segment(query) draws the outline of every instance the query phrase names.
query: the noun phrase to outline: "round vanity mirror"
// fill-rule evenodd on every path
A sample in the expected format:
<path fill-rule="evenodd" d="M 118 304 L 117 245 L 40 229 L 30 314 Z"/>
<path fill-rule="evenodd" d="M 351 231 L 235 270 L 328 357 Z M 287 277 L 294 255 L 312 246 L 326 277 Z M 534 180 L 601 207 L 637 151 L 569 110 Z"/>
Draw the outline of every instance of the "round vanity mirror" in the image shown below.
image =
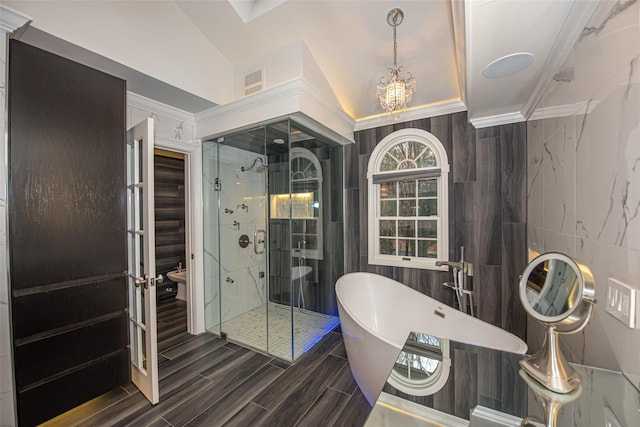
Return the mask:
<path fill-rule="evenodd" d="M 563 254 L 555 253 L 547 253 L 538 257 L 527 266 L 520 282 L 520 297 L 526 310 L 535 318 L 546 323 L 559 321 L 571 315 L 576 309 L 583 295 L 585 281 L 581 276 L 579 266 L 571 259 Z"/>
<path fill-rule="evenodd" d="M 519 287 L 520 299 L 526 311 L 545 326 L 547 330 L 546 339 L 540 350 L 528 359 L 523 360 L 519 363 L 527 373 L 547 388 L 557 393 L 567 393 L 575 389 L 580 383 L 581 377 L 565 360 L 558 343 L 558 333 L 570 334 L 581 331 L 588 324 L 595 302 L 593 277 L 588 267 L 578 263 L 564 254 L 552 252 L 537 256 L 526 268 L 520 280 Z"/>

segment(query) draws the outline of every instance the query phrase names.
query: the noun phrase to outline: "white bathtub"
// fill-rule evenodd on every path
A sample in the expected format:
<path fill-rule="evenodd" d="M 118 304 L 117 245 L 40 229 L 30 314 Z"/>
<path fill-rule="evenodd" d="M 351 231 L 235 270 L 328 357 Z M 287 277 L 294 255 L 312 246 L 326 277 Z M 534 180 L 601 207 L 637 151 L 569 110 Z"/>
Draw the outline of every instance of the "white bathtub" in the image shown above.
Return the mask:
<path fill-rule="evenodd" d="M 337 301 L 343 337 L 352 374 L 367 400 L 373 406 L 384 385 L 398 355 L 410 331 L 422 332 L 453 340 L 516 353 L 525 353 L 528 347 L 522 340 L 506 331 L 447 306 L 398 282 L 380 275 L 368 273 L 349 273 L 339 278 L 336 284 Z"/>

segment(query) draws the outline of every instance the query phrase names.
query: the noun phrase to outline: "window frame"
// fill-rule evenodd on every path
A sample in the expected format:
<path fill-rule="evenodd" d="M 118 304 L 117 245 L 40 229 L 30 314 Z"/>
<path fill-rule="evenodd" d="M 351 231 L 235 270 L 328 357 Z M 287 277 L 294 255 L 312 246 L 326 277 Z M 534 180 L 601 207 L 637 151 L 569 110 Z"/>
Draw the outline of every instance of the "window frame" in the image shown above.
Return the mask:
<path fill-rule="evenodd" d="M 425 396 L 434 394 L 444 387 L 449 378 L 451 365 L 450 348 L 450 343 L 448 339 L 432 336 L 427 334 L 412 332 L 406 342 L 393 367 L 389 376 L 388 381 L 392 386 L 399 390 L 414 396 Z M 435 370 L 423 378 L 412 378 L 405 374 L 398 365 L 403 357 L 408 358 L 412 356 L 421 359 L 429 359 L 437 363 Z M 438 340 L 438 345 L 425 344 L 421 339 L 423 337 L 431 337 Z M 409 361 L 405 367 L 410 370 Z"/>
<path fill-rule="evenodd" d="M 436 260 L 448 260 L 449 238 L 449 203 L 448 184 L 450 167 L 446 151 L 440 140 L 432 134 L 421 129 L 409 128 L 393 132 L 379 142 L 371 154 L 367 170 L 368 204 L 368 264 L 393 266 L 444 271 L 449 267 L 435 265 Z M 402 142 L 417 142 L 431 149 L 435 157 L 440 170 L 440 175 L 429 178 L 411 178 L 407 180 L 437 179 L 438 196 L 437 235 L 437 256 L 433 258 L 397 255 L 385 255 L 380 253 L 380 220 L 385 218 L 380 213 L 380 183 L 374 183 L 374 175 L 379 182 L 381 176 L 388 174 L 393 177 L 393 181 L 398 181 L 398 174 L 403 171 L 396 170 L 384 172 L 380 171 L 382 162 L 386 154 L 394 147 Z M 437 169 L 437 167 L 405 169 L 408 175 L 418 170 L 428 171 Z M 420 217 L 405 217 L 407 219 Z"/>
<path fill-rule="evenodd" d="M 291 165 L 291 183 L 298 183 L 313 182 L 317 183 L 318 187 L 317 191 L 318 195 L 318 217 L 295 217 L 291 213 L 291 221 L 298 220 L 312 220 L 316 222 L 316 237 L 317 247 L 314 249 L 298 249 L 292 245 L 292 249 L 294 252 L 294 257 L 301 255 L 305 258 L 323 260 L 324 249 L 323 240 L 324 204 L 323 197 L 323 174 L 321 162 L 313 152 L 307 149 L 300 147 L 292 147 L 290 153 L 290 162 L 297 158 L 302 158 L 310 162 L 316 171 L 316 178 L 294 178 L 294 174 L 302 171 L 294 171 Z M 292 227 L 292 237 L 294 233 Z"/>

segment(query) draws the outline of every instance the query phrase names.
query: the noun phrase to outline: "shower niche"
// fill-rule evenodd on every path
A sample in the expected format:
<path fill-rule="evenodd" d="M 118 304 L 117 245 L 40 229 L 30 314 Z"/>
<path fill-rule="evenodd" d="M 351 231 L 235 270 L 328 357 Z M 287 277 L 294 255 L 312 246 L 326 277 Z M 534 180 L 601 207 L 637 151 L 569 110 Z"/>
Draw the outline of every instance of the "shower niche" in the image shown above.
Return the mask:
<path fill-rule="evenodd" d="M 337 309 L 334 286 L 338 277 L 343 274 L 343 146 L 316 134 L 291 120 L 281 122 L 264 125 L 203 142 L 203 152 L 205 239 L 205 309 L 207 329 L 216 334 L 225 333 L 229 339 L 288 361 L 294 361 L 338 324 Z"/>

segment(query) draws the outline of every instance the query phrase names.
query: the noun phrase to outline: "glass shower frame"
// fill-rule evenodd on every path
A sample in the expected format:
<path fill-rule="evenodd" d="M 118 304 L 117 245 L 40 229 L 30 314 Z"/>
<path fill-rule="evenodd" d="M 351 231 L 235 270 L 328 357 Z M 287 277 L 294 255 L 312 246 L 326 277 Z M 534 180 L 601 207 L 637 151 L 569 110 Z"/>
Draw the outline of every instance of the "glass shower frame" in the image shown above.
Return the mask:
<path fill-rule="evenodd" d="M 203 143 L 204 204 L 205 232 L 205 312 L 207 329 L 228 339 L 291 362 L 337 325 L 337 315 L 323 314 L 322 309 L 305 310 L 304 297 L 311 293 L 312 300 L 322 280 L 326 288 L 329 279 L 320 279 L 324 254 L 322 249 L 323 225 L 322 211 L 329 195 L 322 192 L 322 168 L 320 160 L 309 150 L 299 146 L 314 140 L 314 151 L 325 143 L 288 118 L 237 132 Z M 262 299 L 249 302 L 237 297 L 243 293 L 238 283 L 249 283 Z M 342 150 L 332 166 L 340 171 L 339 185 L 342 189 Z M 321 323 L 320 329 L 304 335 L 309 323 Z M 241 265 L 234 262 L 244 258 L 258 263 Z M 310 171 L 308 176 L 298 175 L 300 168 Z M 332 272 L 332 277 L 344 269 L 342 264 Z M 247 211 L 254 214 L 259 210 L 262 216 L 246 216 Z M 262 196 L 251 192 L 259 186 Z M 254 187 L 246 187 L 246 180 L 253 182 Z M 261 248 L 265 252 L 262 258 L 258 257 Z M 316 297 L 315 308 L 320 305 Z M 291 170 L 297 171 L 295 179 Z M 264 322 L 252 320 L 264 318 Z"/>
<path fill-rule="evenodd" d="M 286 156 L 279 164 L 279 175 L 288 177 L 289 121 L 285 120 L 287 138 L 282 138 L 285 154 L 271 152 L 268 148 L 266 137 L 269 126 L 282 126 L 282 122 L 250 129 L 203 143 L 204 181 L 205 239 L 205 308 L 207 329 L 212 332 L 288 361 L 293 361 L 293 317 L 291 305 L 284 311 L 281 306 L 276 309 L 269 302 L 268 280 L 273 269 L 280 274 L 281 265 L 271 267 L 269 255 L 271 236 L 268 222 L 269 214 L 268 161 L 269 156 Z M 259 291 L 260 304 L 249 301 L 241 284 L 251 281 Z M 264 322 L 254 321 L 245 327 L 244 319 L 234 322 L 243 312 L 250 314 L 244 317 L 255 319 L 265 318 Z M 242 182 L 246 177 L 252 184 L 260 187 L 258 192 L 247 192 L 246 182 Z M 247 212 L 256 213 L 256 209 L 263 214 L 246 221 L 252 225 L 248 227 L 244 220 Z M 277 190 L 289 192 L 289 183 L 284 181 Z M 233 244 L 239 245 L 242 239 L 247 247 L 234 251 Z M 242 265 L 236 262 L 244 260 L 250 263 Z M 240 194 L 244 195 L 242 201 L 237 198 Z M 240 238 L 229 237 L 239 233 Z M 275 242 L 282 241 L 279 235 Z M 243 275 L 242 268 L 248 273 Z"/>

